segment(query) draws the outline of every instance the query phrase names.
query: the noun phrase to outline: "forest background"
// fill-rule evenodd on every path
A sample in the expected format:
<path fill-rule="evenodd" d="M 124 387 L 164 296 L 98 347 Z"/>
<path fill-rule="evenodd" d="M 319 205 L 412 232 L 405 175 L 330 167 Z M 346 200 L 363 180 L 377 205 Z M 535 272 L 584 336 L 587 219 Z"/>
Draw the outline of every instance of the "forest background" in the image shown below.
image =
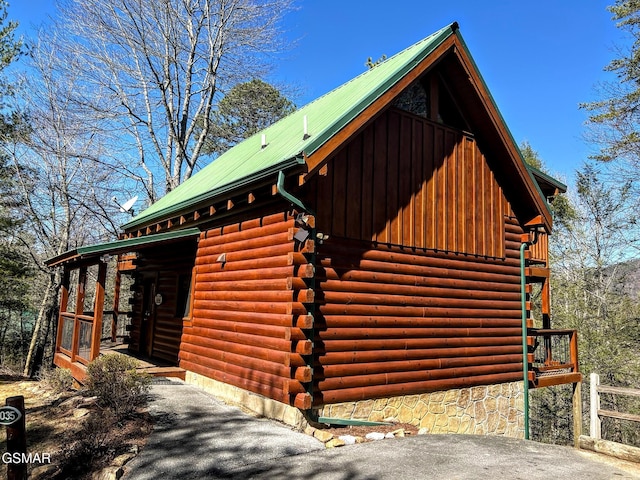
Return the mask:
<path fill-rule="evenodd" d="M 44 260 L 74 247 L 114 238 L 126 217 L 118 204 L 137 194 L 140 205 L 152 203 L 232 145 L 295 109 L 296 85 L 267 83 L 278 53 L 285 50 L 282 20 L 295 6 L 290 0 L 194 0 L 190 2 L 145 2 L 126 0 L 63 0 L 50 24 L 33 38 L 18 37 L 6 0 L 0 2 L 0 366 L 34 376 L 51 364 L 61 272 L 44 268 Z M 572 188 L 554 203 L 555 230 L 551 240 L 553 328 L 578 329 L 581 372 L 598 372 L 604 384 L 640 388 L 640 218 L 640 0 L 619 0 L 609 8 L 614 23 L 623 34 L 606 69 L 611 80 L 597 85 L 597 99 L 576 106 L 589 114 L 583 140 L 595 151 L 566 181 Z M 558 443 L 571 443 L 571 395 L 566 386 L 532 391 L 532 438 Z M 608 419 L 602 429 L 606 438 L 640 446 L 640 427 L 629 422 Z M 549 170 L 533 145 L 522 139 L 521 148 L 525 160 L 541 170 Z M 640 414 L 640 402 L 618 398 L 615 409 Z"/>

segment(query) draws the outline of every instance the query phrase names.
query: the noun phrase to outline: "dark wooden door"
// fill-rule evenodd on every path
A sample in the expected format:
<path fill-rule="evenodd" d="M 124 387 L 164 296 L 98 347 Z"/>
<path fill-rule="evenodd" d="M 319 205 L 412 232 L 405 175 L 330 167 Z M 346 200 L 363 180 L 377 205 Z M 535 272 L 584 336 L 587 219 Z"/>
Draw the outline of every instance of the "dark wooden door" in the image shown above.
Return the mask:
<path fill-rule="evenodd" d="M 139 353 L 146 356 L 151 356 L 153 345 L 153 334 L 156 312 L 155 300 L 156 290 L 156 283 L 155 278 L 145 278 L 143 286 L 143 306 L 141 324 L 139 348 Z"/>

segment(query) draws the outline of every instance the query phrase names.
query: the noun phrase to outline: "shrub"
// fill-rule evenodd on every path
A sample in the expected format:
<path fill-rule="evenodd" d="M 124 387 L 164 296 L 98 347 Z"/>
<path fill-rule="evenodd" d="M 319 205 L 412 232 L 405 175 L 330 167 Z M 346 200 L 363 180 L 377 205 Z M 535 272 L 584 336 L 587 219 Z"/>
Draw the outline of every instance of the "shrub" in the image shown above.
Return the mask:
<path fill-rule="evenodd" d="M 57 394 L 66 392 L 72 389 L 74 380 L 70 370 L 62 368 L 53 368 L 49 370 L 43 370 L 40 375 L 40 379 Z"/>
<path fill-rule="evenodd" d="M 94 395 L 98 397 L 98 401 L 101 406 L 108 408 L 120 419 L 134 412 L 138 406 L 142 405 L 146 402 L 151 380 L 151 376 L 135 371 L 138 363 L 135 359 L 119 354 L 107 354 L 96 359 L 87 366 L 86 377 L 86 385 L 89 395 Z"/>

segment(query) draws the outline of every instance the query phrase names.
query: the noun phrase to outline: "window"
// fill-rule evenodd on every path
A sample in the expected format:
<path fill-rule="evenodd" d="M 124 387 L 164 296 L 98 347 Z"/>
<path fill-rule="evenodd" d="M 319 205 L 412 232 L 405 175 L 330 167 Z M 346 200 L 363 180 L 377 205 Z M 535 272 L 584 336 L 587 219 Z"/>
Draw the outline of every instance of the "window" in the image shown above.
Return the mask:
<path fill-rule="evenodd" d="M 192 284 L 191 279 L 191 274 L 180 274 L 178 278 L 176 312 L 175 316 L 183 318 L 190 316 L 191 294 L 191 288 Z"/>
<path fill-rule="evenodd" d="M 419 81 L 412 84 L 401 93 L 393 102 L 393 106 L 424 118 L 428 118 L 429 104 L 429 99 L 426 91 L 421 81 Z"/>

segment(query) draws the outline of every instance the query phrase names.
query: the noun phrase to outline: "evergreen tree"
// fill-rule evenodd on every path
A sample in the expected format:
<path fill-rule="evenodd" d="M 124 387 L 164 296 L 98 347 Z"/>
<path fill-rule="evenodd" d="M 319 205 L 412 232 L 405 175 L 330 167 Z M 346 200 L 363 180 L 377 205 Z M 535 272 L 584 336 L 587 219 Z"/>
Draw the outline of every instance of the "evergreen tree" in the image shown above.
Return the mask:
<path fill-rule="evenodd" d="M 275 87 L 259 79 L 253 80 L 235 85 L 220 101 L 216 110 L 212 113 L 210 133 L 203 148 L 205 154 L 219 156 L 234 145 L 264 129 L 295 110 L 295 105 L 288 99 Z"/>
<path fill-rule="evenodd" d="M 18 365 L 22 362 L 29 335 L 27 292 L 28 288 L 28 278 L 31 273 L 25 249 L 18 241 L 18 233 L 20 226 L 20 217 L 17 211 L 18 204 L 14 187 L 14 172 L 8 165 L 6 151 L 23 127 L 23 118 L 8 107 L 10 97 L 14 94 L 14 87 L 4 74 L 6 68 L 17 60 L 24 50 L 22 41 L 15 37 L 16 22 L 7 21 L 7 1 L 0 0 L 0 148 L 0 213 L 0 365 Z"/>

